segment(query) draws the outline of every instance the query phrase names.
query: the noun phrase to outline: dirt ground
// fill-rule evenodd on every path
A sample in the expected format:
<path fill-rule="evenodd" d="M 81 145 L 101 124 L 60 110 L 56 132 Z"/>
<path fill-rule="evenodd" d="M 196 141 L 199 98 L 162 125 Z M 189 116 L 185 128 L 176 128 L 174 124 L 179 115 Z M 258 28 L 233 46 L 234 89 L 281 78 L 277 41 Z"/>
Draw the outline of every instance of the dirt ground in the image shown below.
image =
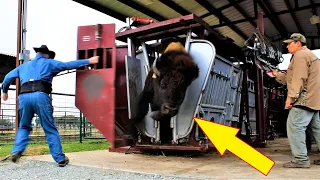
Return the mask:
<path fill-rule="evenodd" d="M 287 169 L 282 167 L 282 164 L 290 160 L 290 149 L 286 139 L 277 139 L 269 142 L 271 148 L 256 149 L 258 150 L 276 162 L 275 166 L 271 170 L 268 176 L 265 176 L 261 173 L 234 155 L 228 152 L 222 157 L 218 153 L 214 153 L 195 157 L 184 157 L 155 155 L 135 154 L 114 153 L 107 150 L 86 152 L 66 153 L 70 160 L 70 164 L 82 166 L 95 167 L 106 169 L 113 169 L 133 172 L 170 175 L 203 179 L 320 179 L 320 166 L 314 165 L 307 169 Z M 29 159 L 53 162 L 51 155 L 44 155 L 42 156 L 28 156 Z M 320 155 L 317 151 L 316 145 L 314 144 L 309 154 L 311 161 L 318 158 L 320 159 Z"/>

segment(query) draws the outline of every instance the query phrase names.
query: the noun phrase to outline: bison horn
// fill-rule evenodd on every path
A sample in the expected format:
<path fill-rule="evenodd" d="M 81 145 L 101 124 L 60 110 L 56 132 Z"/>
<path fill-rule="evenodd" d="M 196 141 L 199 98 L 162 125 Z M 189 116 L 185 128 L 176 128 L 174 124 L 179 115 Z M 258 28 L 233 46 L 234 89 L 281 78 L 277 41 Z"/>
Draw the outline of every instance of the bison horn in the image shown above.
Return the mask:
<path fill-rule="evenodd" d="M 160 72 L 159 71 L 156 67 L 156 63 L 157 59 L 155 59 L 153 63 L 153 66 L 152 66 L 154 73 L 158 76 L 160 76 Z"/>

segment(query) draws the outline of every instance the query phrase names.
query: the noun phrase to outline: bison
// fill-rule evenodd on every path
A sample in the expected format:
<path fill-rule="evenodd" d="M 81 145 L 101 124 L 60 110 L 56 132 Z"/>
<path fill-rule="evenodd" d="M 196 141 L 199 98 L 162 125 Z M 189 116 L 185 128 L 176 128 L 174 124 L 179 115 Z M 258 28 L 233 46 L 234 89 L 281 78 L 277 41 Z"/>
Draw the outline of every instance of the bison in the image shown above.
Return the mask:
<path fill-rule="evenodd" d="M 136 105 L 135 106 L 135 116 L 130 119 L 128 134 L 124 137 L 132 137 L 133 132 L 136 130 L 134 126 L 140 123 L 148 113 L 150 103 L 152 113 L 151 117 L 156 121 L 160 121 L 164 118 L 170 118 L 174 116 L 178 113 L 180 105 L 183 103 L 187 89 L 194 80 L 198 78 L 199 74 L 199 69 L 196 63 L 194 62 L 192 57 L 186 51 L 181 43 L 177 42 L 171 42 L 160 57 L 154 61 L 153 65 L 146 78 L 144 88 L 140 94 Z"/>

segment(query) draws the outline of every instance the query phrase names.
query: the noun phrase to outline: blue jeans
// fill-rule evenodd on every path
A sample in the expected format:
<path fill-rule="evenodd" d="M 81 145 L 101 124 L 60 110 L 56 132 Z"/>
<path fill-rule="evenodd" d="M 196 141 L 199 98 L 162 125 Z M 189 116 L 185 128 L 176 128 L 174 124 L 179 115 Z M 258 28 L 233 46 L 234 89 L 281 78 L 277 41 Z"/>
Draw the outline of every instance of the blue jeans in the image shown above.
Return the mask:
<path fill-rule="evenodd" d="M 289 141 L 293 157 L 293 162 L 294 162 L 298 164 L 310 164 L 310 161 L 308 155 L 307 157 L 306 138 L 306 129 L 310 122 L 311 126 L 312 132 L 318 147 L 319 150 L 320 148 L 320 126 L 319 111 L 313 112 L 312 112 L 299 108 L 292 107 L 289 112 L 287 123 L 287 134 Z"/>
<path fill-rule="evenodd" d="M 61 142 L 59 133 L 55 125 L 55 122 L 53 116 L 53 111 L 52 100 L 50 96 L 42 92 L 34 92 L 30 93 L 20 94 L 18 98 L 18 103 L 19 101 L 18 108 L 19 112 L 20 120 L 19 126 L 15 141 L 15 144 L 11 152 L 12 153 L 20 152 L 24 152 L 29 141 L 29 135 L 32 130 L 31 120 L 36 113 L 39 117 L 41 125 L 45 133 L 47 142 L 52 156 L 54 160 L 58 163 L 64 160 L 65 156 L 62 150 Z"/>

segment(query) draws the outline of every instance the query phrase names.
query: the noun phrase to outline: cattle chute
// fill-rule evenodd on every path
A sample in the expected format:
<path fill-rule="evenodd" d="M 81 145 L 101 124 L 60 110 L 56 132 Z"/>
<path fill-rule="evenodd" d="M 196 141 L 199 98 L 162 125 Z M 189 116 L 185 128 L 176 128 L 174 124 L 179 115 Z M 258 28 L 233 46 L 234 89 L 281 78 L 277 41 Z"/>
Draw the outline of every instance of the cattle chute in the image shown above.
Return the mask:
<path fill-rule="evenodd" d="M 241 51 L 231 42 L 226 38 L 218 37 L 214 31 L 204 21 L 193 14 L 180 17 L 135 28 L 131 28 L 132 19 L 128 17 L 128 25 L 124 31 L 116 33 L 114 24 L 95 25 L 78 27 L 78 58 L 85 58 L 96 54 L 101 56 L 101 63 L 96 66 L 77 69 L 76 105 L 84 114 L 103 134 L 112 144 L 111 151 L 127 150 L 129 145 L 133 146 L 131 150 L 148 150 L 152 149 L 169 150 L 185 150 L 208 151 L 214 147 L 194 121 L 193 116 L 202 118 L 226 125 L 235 127 L 243 122 L 239 121 L 240 111 L 240 103 L 243 72 L 239 62 L 245 61 Z M 120 138 L 133 112 L 133 105 L 142 89 L 146 75 L 152 66 L 154 60 L 161 55 L 160 52 L 169 44 L 166 40 L 174 37 L 184 44 L 185 49 L 189 52 L 200 69 L 200 76 L 188 87 L 186 96 L 177 115 L 170 119 L 167 123 L 154 121 L 150 116 L 150 112 L 139 126 L 140 134 L 137 142 L 130 142 Z M 123 46 L 116 46 L 115 39 L 128 43 Z M 156 39 L 156 43 L 146 43 Z M 223 56 L 218 55 L 218 50 Z"/>

